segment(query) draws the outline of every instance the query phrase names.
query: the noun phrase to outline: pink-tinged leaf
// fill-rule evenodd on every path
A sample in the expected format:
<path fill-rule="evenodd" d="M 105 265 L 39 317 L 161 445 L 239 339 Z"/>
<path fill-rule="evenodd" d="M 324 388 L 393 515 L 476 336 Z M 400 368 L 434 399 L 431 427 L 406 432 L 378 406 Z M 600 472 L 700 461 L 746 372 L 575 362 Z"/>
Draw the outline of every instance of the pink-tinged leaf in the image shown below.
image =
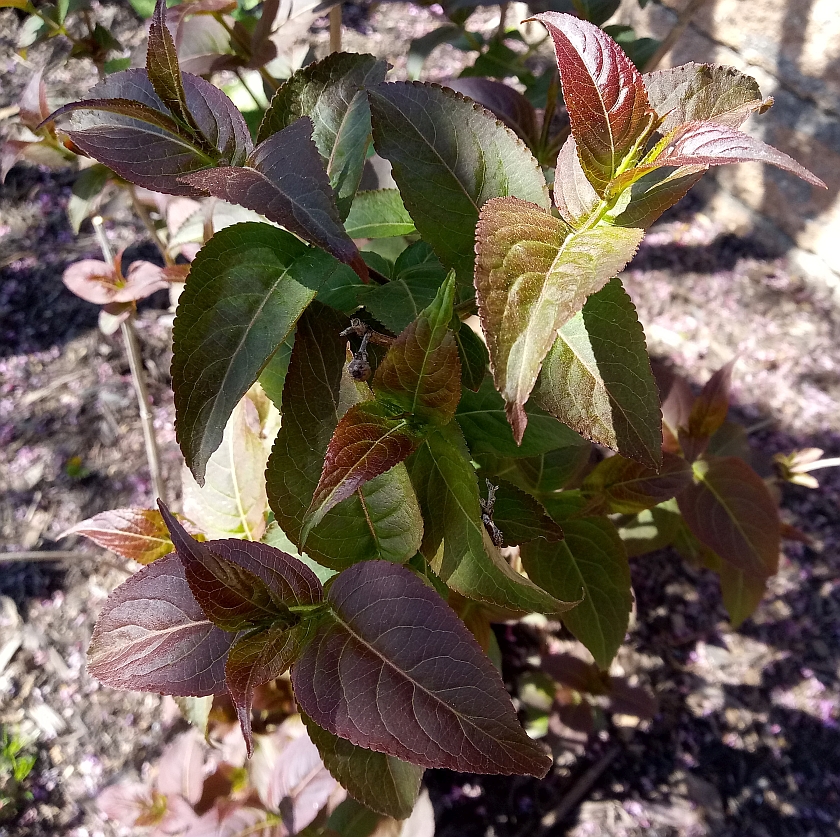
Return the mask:
<path fill-rule="evenodd" d="M 268 808 L 279 812 L 290 833 L 296 834 L 309 826 L 331 798 L 338 784 L 324 766 L 317 748 L 305 732 L 289 743 L 281 752 L 276 762 L 275 768 L 269 779 L 266 798 Z"/>
<path fill-rule="evenodd" d="M 127 826 L 134 826 L 139 819 L 148 817 L 155 807 L 155 801 L 152 788 L 139 782 L 120 782 L 104 788 L 96 798 L 97 807 L 108 819 Z M 163 808 L 159 802 L 158 808 Z"/>
<path fill-rule="evenodd" d="M 351 407 L 339 422 L 327 449 L 322 472 L 306 516 L 301 541 L 305 541 L 309 531 L 320 522 L 329 510 L 353 494 L 363 485 L 406 459 L 416 447 L 418 439 L 405 417 L 393 417 L 378 401 L 368 401 Z"/>
<path fill-rule="evenodd" d="M 27 127 L 34 131 L 49 115 L 50 111 L 46 96 L 46 86 L 43 80 L 43 70 L 38 70 L 33 75 L 24 89 L 19 102 L 19 120 Z"/>
<path fill-rule="evenodd" d="M 693 408 L 695 397 L 688 383 L 681 376 L 675 376 L 667 396 L 662 404 L 663 428 L 663 451 L 680 455 L 682 451 L 679 439 L 680 435 L 680 429 L 687 427 L 689 417 Z"/>
<path fill-rule="evenodd" d="M 451 322 L 455 295 L 455 275 L 453 271 L 440 287 L 433 301 L 399 336 L 388 352 L 377 370 L 373 385 L 377 399 L 393 407 L 395 411 L 404 411 L 420 422 L 441 425 L 448 423 L 454 415 L 461 395 L 461 365 L 455 336 L 449 327 Z"/>
<path fill-rule="evenodd" d="M 600 198 L 584 173 L 579 159 L 577 147 L 574 137 L 570 135 L 561 148 L 556 163 L 554 186 L 554 201 L 562 218 L 573 228 L 579 228 L 592 214 L 600 202 Z"/>
<path fill-rule="evenodd" d="M 240 638 L 231 648 L 226 665 L 226 673 L 228 690 L 236 709 L 249 757 L 253 751 L 251 728 L 251 710 L 255 688 L 283 674 L 297 658 L 310 633 L 311 622 L 305 621 L 291 627 L 283 623 L 268 627 L 256 633 L 250 633 Z"/>
<path fill-rule="evenodd" d="M 332 613 L 319 624 L 314 637 L 292 669 L 293 688 L 301 709 L 323 728 L 356 744 L 423 766 L 486 773 L 545 775 L 552 762 L 521 728 L 497 671 L 458 617 L 438 595 L 409 570 L 386 562 L 365 561 L 348 568 L 334 579 L 327 594 Z"/>
<path fill-rule="evenodd" d="M 691 466 L 683 458 L 670 454 L 664 454 L 659 471 L 620 456 L 609 457 L 598 464 L 582 483 L 583 493 L 608 513 L 634 514 L 657 505 L 676 496 L 693 481 Z"/>
<path fill-rule="evenodd" d="M 206 748 L 198 731 L 192 729 L 175 738 L 164 750 L 159 761 L 159 770 L 156 784 L 159 791 L 168 796 L 179 795 L 193 806 L 201 799 L 204 781 L 203 770 Z"/>
<path fill-rule="evenodd" d="M 733 628 L 737 629 L 756 611 L 766 591 L 767 583 L 766 579 L 753 576 L 729 563 L 723 561 L 718 572 L 723 602 L 728 614 Z"/>
<path fill-rule="evenodd" d="M 190 590 L 180 558 L 173 553 L 155 561 L 132 576 L 111 594 L 98 618 L 88 652 L 88 672 L 106 685 L 119 689 L 152 691 L 170 695 L 200 696 L 225 692 L 225 663 L 234 635 L 221 630 L 209 621 Z"/>
<path fill-rule="evenodd" d="M 366 281 L 368 273 L 355 245 L 346 233 L 339 217 L 333 192 L 316 146 L 312 140 L 313 124 L 310 118 L 304 117 L 260 143 L 243 165 L 207 169 L 185 176 L 184 182 L 197 189 L 229 202 L 254 210 L 328 252 L 349 265 Z"/>
<path fill-rule="evenodd" d="M 159 510 L 126 508 L 106 511 L 79 523 L 64 532 L 61 537 L 72 535 L 80 535 L 109 550 L 123 557 L 132 559 L 141 564 L 148 564 L 174 550 L 168 531 Z"/>
<path fill-rule="evenodd" d="M 738 129 L 751 113 L 761 110 L 768 104 L 762 97 L 756 80 L 732 67 L 692 63 L 653 72 L 643 75 L 650 103 L 662 119 L 657 129 L 664 134 L 687 122 L 698 121 L 711 122 Z"/>
<path fill-rule="evenodd" d="M 676 497 L 680 511 L 694 536 L 726 562 L 757 580 L 765 579 L 777 572 L 780 544 L 780 525 L 777 507 L 764 481 L 741 459 L 734 457 L 704 459 L 693 464 L 695 482 Z"/>
<path fill-rule="evenodd" d="M 64 271 L 63 280 L 66 287 L 78 296 L 93 304 L 127 303 L 143 299 L 159 290 L 168 288 L 170 284 L 162 269 L 156 265 L 143 261 L 136 261 L 131 264 L 125 278 L 110 265 L 100 260 L 82 260 L 71 265 Z"/>
<path fill-rule="evenodd" d="M 545 12 L 534 17 L 546 26 L 553 39 L 566 104 L 582 167 L 596 191 L 601 195 L 624 161 L 640 144 L 651 128 L 656 115 L 650 106 L 642 78 L 622 49 L 604 32 L 596 26 L 567 14 Z"/>
<path fill-rule="evenodd" d="M 288 837 L 289 832 L 274 814 L 266 812 L 263 808 L 241 806 L 236 802 L 222 799 L 185 833 L 183 837 Z"/>
<path fill-rule="evenodd" d="M 538 377 L 541 365 L 556 339 L 558 330 L 582 308 L 588 296 L 598 291 L 625 266 L 635 253 L 644 231 L 603 226 L 578 232 L 538 207 L 512 197 L 491 200 L 483 207 L 476 235 L 477 256 L 475 278 L 479 314 L 487 341 L 495 384 L 505 400 L 508 417 L 517 442 L 521 442 L 527 422 L 524 406 Z"/>
<path fill-rule="evenodd" d="M 759 140 L 734 128 L 702 122 L 690 122 L 675 129 L 663 142 L 663 149 L 652 162 L 639 168 L 646 169 L 664 166 L 686 166 L 709 165 L 713 166 L 751 161 L 767 163 L 794 174 L 812 185 L 827 188 L 825 183 L 786 154 Z"/>
<path fill-rule="evenodd" d="M 321 600 L 321 586 L 313 572 L 298 560 L 279 550 L 264 544 L 233 539 L 201 543 L 191 537 L 171 514 L 163 503 L 159 501 L 162 516 L 168 528 L 177 553 L 185 567 L 185 577 L 196 600 L 213 623 L 231 632 L 279 623 L 289 627 L 298 620 L 288 609 L 291 605 L 311 605 Z"/>

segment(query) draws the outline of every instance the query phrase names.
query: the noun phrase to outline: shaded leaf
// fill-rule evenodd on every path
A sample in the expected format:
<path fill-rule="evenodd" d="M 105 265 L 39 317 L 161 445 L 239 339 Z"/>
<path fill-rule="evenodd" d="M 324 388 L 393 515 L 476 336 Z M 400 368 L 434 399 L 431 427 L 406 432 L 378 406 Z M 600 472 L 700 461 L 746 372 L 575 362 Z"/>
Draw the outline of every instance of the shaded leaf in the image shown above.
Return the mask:
<path fill-rule="evenodd" d="M 105 511 L 77 524 L 64 532 L 61 537 L 75 534 L 84 536 L 98 545 L 110 550 L 123 557 L 132 559 L 141 564 L 148 564 L 173 551 L 173 547 L 168 531 L 158 510 L 148 509 L 125 508 Z"/>
<path fill-rule="evenodd" d="M 415 448 L 417 440 L 406 418 L 394 416 L 375 401 L 368 401 L 351 407 L 339 421 L 326 452 L 323 469 L 306 516 L 306 522 L 300 538 L 305 540 L 311 528 L 319 523 L 329 510 L 352 495 L 364 484 L 402 462 Z"/>
<path fill-rule="evenodd" d="M 285 407 L 283 421 L 267 466 L 266 477 L 269 502 L 283 531 L 299 547 L 304 518 L 319 480 L 329 442 L 341 417 L 360 397 L 354 382 L 343 374 L 347 361 L 346 340 L 338 335 L 348 324 L 345 318 L 313 303 L 299 322 L 283 396 Z M 404 467 L 400 465 L 362 486 L 356 495 L 328 512 L 324 518 L 306 537 L 306 552 L 318 562 L 339 570 L 359 560 L 375 557 L 402 562 L 415 555 L 422 536 L 422 522 L 417 502 Z"/>
<path fill-rule="evenodd" d="M 703 122 L 690 122 L 675 129 L 662 142 L 663 149 L 652 162 L 639 166 L 639 170 L 662 166 L 677 166 L 720 165 L 750 161 L 768 163 L 793 174 L 815 186 L 827 188 L 821 180 L 788 155 L 757 139 L 734 128 Z"/>
<path fill-rule="evenodd" d="M 490 539 L 482 523 L 477 480 L 463 437 L 456 425 L 450 424 L 432 433 L 407 463 L 422 511 L 425 527 L 421 550 L 438 576 L 453 590 L 468 598 L 509 611 L 558 613 L 574 605 L 556 599 L 518 573 L 506 562 Z"/>
<path fill-rule="evenodd" d="M 379 189 L 381 190 L 359 192 L 354 199 L 345 223 L 345 228 L 350 238 L 377 238 L 403 236 L 416 232 L 414 223 L 404 207 L 399 191 L 395 189 Z"/>
<path fill-rule="evenodd" d="M 487 370 L 489 362 L 489 356 L 486 346 L 483 341 L 469 325 L 453 317 L 454 335 L 457 344 L 461 367 L 461 381 L 462 385 L 473 392 L 478 392 L 487 377 Z"/>
<path fill-rule="evenodd" d="M 603 506 L 606 513 L 634 514 L 653 507 L 676 496 L 692 482 L 692 472 L 690 464 L 683 458 L 670 454 L 664 454 L 659 471 L 617 455 L 602 460 L 584 480 L 582 488 L 585 495 Z"/>
<path fill-rule="evenodd" d="M 693 466 L 695 481 L 677 497 L 679 508 L 690 530 L 698 540 L 722 558 L 754 579 L 763 580 L 777 572 L 780 544 L 780 525 L 776 505 L 764 482 L 744 461 L 734 457 L 712 458 L 695 462 Z"/>
<path fill-rule="evenodd" d="M 339 212 L 342 218 L 347 216 L 360 181 L 371 132 L 369 104 L 363 90 L 384 81 L 387 69 L 386 62 L 367 54 L 334 53 L 299 70 L 278 88 L 260 125 L 257 138 L 261 142 L 304 116 L 311 118 L 314 125 L 313 140 L 326 166 L 330 183 L 336 194 Z"/>
<path fill-rule="evenodd" d="M 449 326 L 452 320 L 455 291 L 454 275 L 450 275 L 446 282 L 441 286 L 432 302 L 398 337 L 377 369 L 373 382 L 373 387 L 377 400 L 393 409 L 394 413 L 405 411 L 415 423 L 441 425 L 451 420 L 461 396 L 461 371 L 457 345 L 454 335 Z"/>
<path fill-rule="evenodd" d="M 677 67 L 651 72 L 643 76 L 651 105 L 663 120 L 657 129 L 664 134 L 687 122 L 700 121 L 710 122 L 738 129 L 750 114 L 762 108 L 764 104 L 757 82 L 751 77 L 731 67 L 690 62 Z"/>
<path fill-rule="evenodd" d="M 601 669 L 607 669 L 623 640 L 627 629 L 632 602 L 630 570 L 623 544 L 611 522 L 598 516 L 563 521 L 564 541 L 555 543 L 537 539 L 520 547 L 522 562 L 531 579 L 557 597 L 567 599 L 584 598 L 577 606 L 561 616 L 565 626 L 589 649 Z"/>
<path fill-rule="evenodd" d="M 548 515 L 540 504 L 528 494 L 507 482 L 502 482 L 496 492 L 493 516 L 494 523 L 498 526 L 505 538 L 505 545 L 518 545 L 540 538 L 550 541 L 563 540 L 563 530 Z"/>
<path fill-rule="evenodd" d="M 731 394 L 731 381 L 735 358 L 714 373 L 704 386 L 700 394 L 694 401 L 683 430 L 678 430 L 678 437 L 685 456 L 690 460 L 697 458 L 706 448 L 711 437 L 724 423 L 728 413 Z"/>
<path fill-rule="evenodd" d="M 265 514 L 268 506 L 264 483 L 253 475 L 263 473 L 272 439 L 265 436 L 254 393 L 250 391 L 235 408 L 225 426 L 221 444 L 213 453 L 207 462 L 205 484 L 200 487 L 185 466 L 182 473 L 183 507 L 189 518 L 211 538 L 232 537 L 258 541 L 265 530 Z"/>
<path fill-rule="evenodd" d="M 492 454 L 478 453 L 473 455 L 481 467 L 481 476 L 497 477 L 506 480 L 543 501 L 545 496 L 565 487 L 577 477 L 586 466 L 590 458 L 591 446 L 578 438 L 579 442 L 568 444 L 541 455 L 526 457 L 497 456 Z"/>
<path fill-rule="evenodd" d="M 235 637 L 213 625 L 207 618 L 190 591 L 181 561 L 177 554 L 172 553 L 143 568 L 116 589 L 107 600 L 97 620 L 88 651 L 88 672 L 111 688 L 151 691 L 174 695 L 209 695 L 225 691 L 225 663 L 229 649 Z"/>
<path fill-rule="evenodd" d="M 309 249 L 291 234 L 265 224 L 247 223 L 226 228 L 212 238 L 193 261 L 189 277 L 179 301 L 174 328 L 173 386 L 176 393 L 176 431 L 185 460 L 201 483 L 207 461 L 222 439 L 223 429 L 235 406 L 257 379 L 265 366 L 287 337 L 325 278 L 344 268 L 322 252 Z"/>
<path fill-rule="evenodd" d="M 477 392 L 464 392 L 457 408 L 456 417 L 473 455 L 486 454 L 498 457 L 533 457 L 563 447 L 584 448 L 588 454 L 589 446 L 578 434 L 556 419 L 534 406 L 527 407 L 528 423 L 521 444 L 517 445 L 506 417 L 504 401 L 495 388 L 491 376 L 486 376 Z"/>
<path fill-rule="evenodd" d="M 642 78 L 630 60 L 613 39 L 596 26 L 566 14 L 546 12 L 535 17 L 547 27 L 553 40 L 566 105 L 582 168 L 597 192 L 602 195 L 624 161 L 637 147 L 653 125 L 655 113 L 650 106 Z"/>
<path fill-rule="evenodd" d="M 729 563 L 723 561 L 718 571 L 723 602 L 728 613 L 733 629 L 737 629 L 755 612 L 762 600 L 766 591 L 767 580 L 749 574 Z"/>
<path fill-rule="evenodd" d="M 618 279 L 614 279 L 587 300 L 581 312 L 564 325 L 544 362 L 535 398 L 539 405 L 584 436 L 655 469 L 661 461 L 661 420 L 658 390 L 650 368 L 643 329 L 637 318 L 635 307 Z"/>
<path fill-rule="evenodd" d="M 314 742 L 327 769 L 355 799 L 378 813 L 398 819 L 404 819 L 410 815 L 416 803 L 424 770 L 420 767 L 385 754 L 360 747 L 323 729 L 305 714 L 301 714 L 310 738 Z"/>
<path fill-rule="evenodd" d="M 78 235 L 81 223 L 93 213 L 93 208 L 101 196 L 110 177 L 111 173 L 108 168 L 100 164 L 96 164 L 84 169 L 77 176 L 72 187 L 72 193 L 67 206 L 67 212 L 73 232 Z"/>
<path fill-rule="evenodd" d="M 547 189 L 541 170 L 522 142 L 483 108 L 447 89 L 419 83 L 388 83 L 369 90 L 375 146 L 379 154 L 391 162 L 393 173 L 406 207 L 423 239 L 430 244 L 445 267 L 454 268 L 460 285 L 471 289 L 474 259 L 474 237 L 480 209 L 491 198 L 510 195 L 532 202 L 547 210 L 549 205 Z"/>
<path fill-rule="evenodd" d="M 184 176 L 184 181 L 204 192 L 255 211 L 332 254 L 339 260 L 348 264 L 366 280 L 367 270 L 356 247 L 343 228 L 335 204 L 335 198 L 312 138 L 312 122 L 307 118 L 302 118 L 283 130 L 270 136 L 254 149 L 243 166 L 224 166 L 206 169 Z"/>
<path fill-rule="evenodd" d="M 558 331 L 583 307 L 587 297 L 598 291 L 625 266 L 635 253 L 643 235 L 641 230 L 602 227 L 574 232 L 561 220 L 533 205 L 511 198 L 492 200 L 483 208 L 476 235 L 478 255 L 475 276 L 476 293 L 482 325 L 487 340 L 496 387 L 505 399 L 507 413 L 517 441 L 521 441 L 527 422 L 524 406 L 538 377 L 541 364 L 554 343 Z"/>
<path fill-rule="evenodd" d="M 332 583 L 327 594 L 332 614 L 321 622 L 314 637 L 292 669 L 292 684 L 301 709 L 323 728 L 356 744 L 424 766 L 489 773 L 518 773 L 543 776 L 551 762 L 520 728 L 509 697 L 495 669 L 456 615 L 439 596 L 409 570 L 386 562 L 365 561 L 342 572 Z M 441 658 L 453 663 L 441 667 Z"/>
<path fill-rule="evenodd" d="M 258 381 L 266 394 L 278 410 L 282 412 L 282 392 L 291 356 L 294 338 L 293 330 L 285 339 L 260 373 Z M 338 271 L 338 274 L 353 275 L 350 271 Z"/>

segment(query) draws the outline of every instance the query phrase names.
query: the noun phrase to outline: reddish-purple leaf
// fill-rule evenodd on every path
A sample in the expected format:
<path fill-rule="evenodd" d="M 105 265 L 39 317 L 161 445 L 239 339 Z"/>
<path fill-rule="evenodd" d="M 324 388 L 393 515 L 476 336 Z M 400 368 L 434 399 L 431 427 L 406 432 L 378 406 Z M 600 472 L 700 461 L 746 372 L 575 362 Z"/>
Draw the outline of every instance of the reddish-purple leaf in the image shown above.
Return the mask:
<path fill-rule="evenodd" d="M 327 595 L 333 618 L 324 618 L 298 661 L 292 666 L 292 684 L 301 709 L 323 728 L 356 744 L 424 766 L 485 773 L 544 775 L 552 762 L 519 726 L 509 697 L 494 667 L 459 618 L 435 592 L 409 570 L 387 562 L 365 561 L 348 568 L 333 580 Z"/>
<path fill-rule="evenodd" d="M 106 511 L 79 523 L 64 532 L 61 537 L 77 534 L 87 538 L 98 545 L 126 558 L 132 559 L 141 564 L 148 564 L 174 550 L 168 531 L 158 510 L 125 508 Z"/>
<path fill-rule="evenodd" d="M 693 464 L 695 482 L 676 496 L 680 511 L 693 535 L 725 561 L 757 580 L 766 579 L 777 571 L 780 545 L 780 525 L 777 507 L 765 483 L 746 462 L 736 457 L 710 457 Z"/>
<path fill-rule="evenodd" d="M 733 128 L 706 122 L 690 122 L 675 129 L 662 143 L 663 149 L 652 162 L 639 168 L 645 169 L 663 166 L 675 166 L 720 165 L 750 161 L 765 162 L 794 174 L 815 186 L 827 188 L 825 183 L 786 154 L 747 134 Z"/>
<path fill-rule="evenodd" d="M 700 394 L 694 401 L 684 426 L 685 430 L 678 433 L 678 438 L 684 454 L 689 461 L 696 459 L 705 449 L 710 438 L 724 423 L 729 409 L 732 373 L 736 358 L 714 373 L 704 386 Z"/>
<path fill-rule="evenodd" d="M 323 469 L 306 516 L 306 520 L 301 536 L 302 544 L 311 529 L 319 523 L 330 509 L 353 494 L 363 485 L 406 459 L 415 448 L 418 440 L 406 417 L 394 417 L 378 401 L 368 401 L 351 407 L 339 422 L 327 449 Z"/>
<path fill-rule="evenodd" d="M 309 117 L 304 117 L 266 139 L 256 147 L 243 166 L 232 166 L 206 169 L 186 176 L 184 182 L 197 189 L 253 210 L 331 253 L 341 261 L 350 265 L 363 279 L 367 280 L 367 269 L 355 245 L 346 233 L 339 217 L 333 192 L 316 146 L 312 140 L 313 124 Z"/>
<path fill-rule="evenodd" d="M 433 301 L 399 336 L 378 368 L 373 383 L 377 399 L 394 407 L 395 411 L 405 411 L 418 421 L 441 425 L 448 423 L 454 415 L 461 395 L 461 365 L 455 336 L 449 327 L 451 322 L 455 295 L 455 277 L 453 271 L 439 289 Z"/>
<path fill-rule="evenodd" d="M 228 691 L 235 706 L 249 756 L 253 753 L 251 726 L 251 710 L 255 688 L 272 680 L 284 673 L 298 657 L 309 635 L 311 622 L 305 621 L 291 627 L 285 624 L 274 625 L 255 633 L 250 633 L 237 640 L 230 650 L 226 665 L 226 674 Z"/>
<path fill-rule="evenodd" d="M 663 451 L 675 454 L 681 454 L 682 452 L 679 440 L 680 428 L 687 427 L 688 420 L 695 400 L 695 396 L 687 382 L 681 376 L 675 376 L 667 396 L 662 404 L 663 428 Z"/>
<path fill-rule="evenodd" d="M 655 113 L 650 106 L 642 78 L 630 60 L 614 40 L 596 26 L 567 14 L 546 11 L 535 18 L 545 25 L 553 39 L 565 101 L 583 169 L 596 191 L 602 195 L 626 158 L 638 146 L 653 124 Z"/>
<path fill-rule="evenodd" d="M 152 691 L 171 695 L 200 696 L 225 692 L 225 663 L 229 649 L 236 637 L 211 624 L 190 590 L 180 558 L 173 553 L 155 561 L 132 576 L 111 594 L 98 618 L 88 652 L 88 671 L 106 685 L 119 689 Z"/>

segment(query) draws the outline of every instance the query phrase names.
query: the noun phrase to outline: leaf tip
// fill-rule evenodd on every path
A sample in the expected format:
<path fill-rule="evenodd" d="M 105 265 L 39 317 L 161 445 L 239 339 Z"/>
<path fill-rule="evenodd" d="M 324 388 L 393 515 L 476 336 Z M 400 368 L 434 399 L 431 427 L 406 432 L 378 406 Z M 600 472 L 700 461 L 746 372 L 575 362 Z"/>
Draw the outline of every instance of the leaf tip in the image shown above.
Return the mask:
<path fill-rule="evenodd" d="M 505 406 L 505 410 L 508 421 L 510 425 L 517 445 L 521 446 L 523 437 L 527 426 L 528 418 L 527 414 L 522 403 L 516 402 L 508 402 Z"/>

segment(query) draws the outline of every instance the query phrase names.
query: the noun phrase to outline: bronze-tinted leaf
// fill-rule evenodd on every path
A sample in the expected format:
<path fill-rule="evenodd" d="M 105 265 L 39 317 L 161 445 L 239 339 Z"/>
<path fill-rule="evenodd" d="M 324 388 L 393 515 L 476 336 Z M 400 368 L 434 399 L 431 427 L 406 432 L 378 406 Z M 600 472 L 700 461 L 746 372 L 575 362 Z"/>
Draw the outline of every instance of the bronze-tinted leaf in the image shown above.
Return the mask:
<path fill-rule="evenodd" d="M 688 417 L 684 435 L 704 443 L 701 447 L 705 448 L 705 443 L 725 422 L 730 403 L 732 374 L 735 358 L 714 373 L 704 386 L 699 396 L 695 399 Z M 697 450 L 696 455 L 703 451 Z"/>
<path fill-rule="evenodd" d="M 705 174 L 707 167 L 688 166 L 675 169 L 665 167 L 648 172 L 634 182 L 630 188 L 629 200 L 626 206 L 612 216 L 613 223 L 617 226 L 634 227 L 646 229 L 666 210 L 677 203 Z"/>
<path fill-rule="evenodd" d="M 582 167 L 596 191 L 602 195 L 627 156 L 636 149 L 653 124 L 655 113 L 650 106 L 642 78 L 630 60 L 613 39 L 596 26 L 567 14 L 546 12 L 535 17 L 547 27 L 553 39 L 566 104 Z"/>
<path fill-rule="evenodd" d="M 581 165 L 574 137 L 570 135 L 562 146 L 557 159 L 554 184 L 554 201 L 562 218 L 572 227 L 577 228 L 583 225 L 600 203 L 600 198 L 586 176 Z"/>
<path fill-rule="evenodd" d="M 777 507 L 763 480 L 741 459 L 734 457 L 711 457 L 693 464 L 695 481 L 677 497 L 680 511 L 694 536 L 726 562 L 757 580 L 765 579 L 777 571 L 780 545 L 780 525 Z"/>
<path fill-rule="evenodd" d="M 542 363 L 555 341 L 558 332 L 584 305 L 588 296 L 598 291 L 625 266 L 635 253 L 643 235 L 641 230 L 599 226 L 590 230 L 572 231 L 566 223 L 535 206 L 513 198 L 491 200 L 484 206 L 476 235 L 477 258 L 475 280 L 479 313 L 489 350 L 495 384 L 505 400 L 508 417 L 517 442 L 521 441 L 527 422 L 524 406 L 538 377 Z"/>
<path fill-rule="evenodd" d="M 347 569 L 334 579 L 327 593 L 332 615 L 320 622 L 314 637 L 292 668 L 292 684 L 301 709 L 323 728 L 354 743 L 422 766 L 488 773 L 544 775 L 552 763 L 521 729 L 499 675 L 458 617 L 435 592 L 409 570 L 387 562 L 366 561 Z"/>

